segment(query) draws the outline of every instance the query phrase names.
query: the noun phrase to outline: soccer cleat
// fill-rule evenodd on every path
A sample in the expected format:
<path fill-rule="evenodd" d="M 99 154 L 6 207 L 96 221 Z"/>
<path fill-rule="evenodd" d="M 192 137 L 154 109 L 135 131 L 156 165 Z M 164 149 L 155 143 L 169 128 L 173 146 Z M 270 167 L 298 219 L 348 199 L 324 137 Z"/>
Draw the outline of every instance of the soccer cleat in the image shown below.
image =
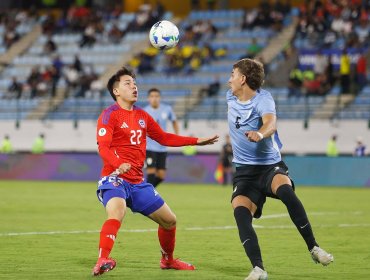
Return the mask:
<path fill-rule="evenodd" d="M 93 276 L 97 276 L 114 269 L 116 265 L 116 261 L 110 258 L 99 258 L 96 264 L 93 269 L 92 274 Z"/>
<path fill-rule="evenodd" d="M 317 246 L 316 246 L 310 251 L 312 259 L 316 263 L 320 263 L 324 266 L 326 266 L 330 264 L 330 263 L 334 261 L 334 257 L 330 254 L 328 253 L 324 250 Z"/>
<path fill-rule="evenodd" d="M 267 280 L 268 278 L 267 272 L 260 268 L 261 267 L 255 266 L 250 273 L 245 279 L 246 280 Z"/>
<path fill-rule="evenodd" d="M 161 258 L 160 263 L 160 268 L 162 269 L 166 269 L 185 270 L 195 270 L 195 266 L 189 263 L 187 263 L 178 259 L 168 260 L 164 259 L 166 258 Z"/>

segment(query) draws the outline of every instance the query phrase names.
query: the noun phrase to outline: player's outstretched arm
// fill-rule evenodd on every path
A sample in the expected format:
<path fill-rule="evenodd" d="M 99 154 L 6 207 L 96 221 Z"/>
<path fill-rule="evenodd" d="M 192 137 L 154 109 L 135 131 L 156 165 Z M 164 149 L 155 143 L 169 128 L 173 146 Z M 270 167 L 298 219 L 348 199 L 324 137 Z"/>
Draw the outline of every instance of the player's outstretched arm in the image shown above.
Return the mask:
<path fill-rule="evenodd" d="M 211 145 L 217 142 L 218 142 L 219 138 L 219 136 L 217 135 L 214 136 L 209 138 L 198 138 L 197 143 L 197 145 L 201 146 L 206 145 Z"/>

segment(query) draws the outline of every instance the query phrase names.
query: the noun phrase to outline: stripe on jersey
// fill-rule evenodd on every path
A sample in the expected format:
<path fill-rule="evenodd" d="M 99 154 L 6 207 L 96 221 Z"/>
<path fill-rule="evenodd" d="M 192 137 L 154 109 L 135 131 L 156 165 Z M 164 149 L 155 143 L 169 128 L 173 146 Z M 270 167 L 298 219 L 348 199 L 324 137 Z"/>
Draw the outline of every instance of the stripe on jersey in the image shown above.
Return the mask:
<path fill-rule="evenodd" d="M 102 122 L 105 126 L 106 125 L 109 123 L 110 116 L 112 112 L 120 109 L 118 105 L 117 104 L 113 104 L 115 105 L 112 105 L 105 110 L 104 109 L 103 119 L 102 117 Z"/>

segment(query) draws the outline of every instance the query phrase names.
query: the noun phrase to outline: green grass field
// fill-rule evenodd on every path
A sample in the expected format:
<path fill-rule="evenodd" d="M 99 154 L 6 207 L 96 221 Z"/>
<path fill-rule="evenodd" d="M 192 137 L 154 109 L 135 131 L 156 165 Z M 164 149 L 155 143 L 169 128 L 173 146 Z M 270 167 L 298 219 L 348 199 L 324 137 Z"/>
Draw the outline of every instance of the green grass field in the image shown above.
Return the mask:
<path fill-rule="evenodd" d="M 105 218 L 104 209 L 97 200 L 95 194 L 96 183 L 64 182 L 20 182 L 0 181 L 0 260 L 1 266 L 0 279 L 91 279 L 90 273 L 97 257 L 97 247 L 100 228 Z M 164 184 L 159 187 L 160 193 L 178 217 L 177 243 L 175 255 L 196 265 L 197 271 L 162 271 L 159 267 L 159 248 L 155 224 L 139 214 L 128 213 L 118 236 L 112 255 L 118 262 L 116 269 L 100 277 L 109 279 L 243 279 L 249 272 L 251 267 L 238 238 L 232 211 L 229 202 L 231 189 L 217 186 L 199 185 L 176 185 Z M 262 250 L 266 270 L 269 274 L 269 279 L 370 279 L 370 189 L 338 188 L 298 187 L 297 192 L 305 206 L 308 213 L 319 244 L 334 255 L 336 261 L 326 268 L 313 263 L 300 236 L 288 217 L 285 207 L 279 201 L 268 199 L 264 209 L 264 218 L 254 222 Z"/>

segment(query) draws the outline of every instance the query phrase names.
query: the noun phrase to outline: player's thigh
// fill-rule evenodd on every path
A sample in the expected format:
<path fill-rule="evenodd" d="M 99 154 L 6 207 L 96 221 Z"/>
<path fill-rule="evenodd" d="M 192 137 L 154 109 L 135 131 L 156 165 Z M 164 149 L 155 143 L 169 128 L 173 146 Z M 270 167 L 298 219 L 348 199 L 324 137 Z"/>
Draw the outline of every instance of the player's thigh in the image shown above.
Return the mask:
<path fill-rule="evenodd" d="M 107 202 L 106 207 L 106 212 L 108 216 L 108 219 L 116 219 L 122 221 L 126 213 L 126 202 L 123 198 L 119 197 L 113 197 Z"/>
<path fill-rule="evenodd" d="M 232 199 L 232 205 L 233 209 L 234 209 L 241 206 L 246 208 L 249 209 L 252 215 L 256 212 L 257 208 L 256 204 L 253 203 L 251 199 L 246 196 L 242 195 L 239 195 Z"/>
<path fill-rule="evenodd" d="M 280 186 L 285 185 L 292 185 L 291 179 L 286 175 L 282 174 L 275 174 L 272 180 L 271 185 L 271 190 L 274 195 L 276 195 L 276 192 Z"/>
<path fill-rule="evenodd" d="M 175 215 L 170 208 L 165 202 L 159 209 L 147 216 L 151 219 L 163 227 L 168 229 L 174 227 L 176 224 L 176 217 Z"/>

